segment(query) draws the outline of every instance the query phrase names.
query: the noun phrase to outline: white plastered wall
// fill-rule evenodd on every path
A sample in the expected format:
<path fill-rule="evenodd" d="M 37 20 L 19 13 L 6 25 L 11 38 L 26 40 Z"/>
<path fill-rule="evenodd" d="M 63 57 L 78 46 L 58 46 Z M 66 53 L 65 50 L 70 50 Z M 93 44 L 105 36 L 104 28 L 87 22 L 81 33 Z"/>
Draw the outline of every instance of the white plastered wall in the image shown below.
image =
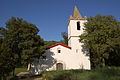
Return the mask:
<path fill-rule="evenodd" d="M 81 64 L 79 65 L 83 67 L 82 68 L 86 69 L 90 69 L 90 60 L 88 54 L 87 56 L 88 51 L 85 51 L 87 50 L 82 47 L 83 43 L 80 43 L 79 39 L 81 38 L 79 36 L 84 33 L 83 27 L 84 29 L 84 23 L 88 21 L 86 20 L 74 20 L 70 20 L 68 27 L 68 37 L 69 41 L 68 42 L 68 47 L 69 45 L 72 49 L 71 50 L 71 55 L 72 53 L 74 57 L 78 59 L 79 60 L 74 60 L 79 62 L 77 63 L 76 61 L 76 64 Z M 79 21 L 80 23 L 81 29 L 79 30 L 77 30 L 77 22 Z"/>
<path fill-rule="evenodd" d="M 72 50 L 68 48 L 64 47 L 60 45 L 57 46 L 50 49 L 46 52 L 47 58 L 51 58 L 49 55 L 49 53 L 53 52 L 51 53 L 53 53 L 52 58 L 54 58 L 56 62 L 50 67 L 49 66 L 48 70 L 56 70 L 56 64 L 58 63 L 62 63 L 63 64 L 63 68 L 64 70 L 75 69 L 83 69 L 81 68 L 86 69 L 90 69 L 90 67 L 88 66 L 83 66 L 86 64 L 88 65 L 88 63 L 86 63 L 86 61 L 85 62 L 81 60 L 85 59 L 86 60 L 83 55 L 79 53 L 74 53 L 74 54 L 71 52 Z M 61 53 L 58 53 L 57 51 L 58 47 L 61 51 Z M 46 64 L 49 65 L 51 64 Z"/>

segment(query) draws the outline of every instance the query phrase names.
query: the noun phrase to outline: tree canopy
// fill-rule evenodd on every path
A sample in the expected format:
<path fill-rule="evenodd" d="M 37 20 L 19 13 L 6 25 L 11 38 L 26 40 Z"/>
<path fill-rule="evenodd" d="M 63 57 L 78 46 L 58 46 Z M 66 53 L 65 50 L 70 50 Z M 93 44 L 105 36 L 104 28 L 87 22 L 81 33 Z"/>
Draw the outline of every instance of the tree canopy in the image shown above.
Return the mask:
<path fill-rule="evenodd" d="M 84 43 L 84 47 L 89 49 L 91 62 L 92 63 L 92 67 L 100 66 L 104 66 L 106 65 L 111 66 L 115 65 L 113 66 L 117 66 L 119 65 L 120 67 L 120 62 L 119 64 L 120 58 L 119 60 L 120 56 L 120 50 L 119 52 L 120 48 L 120 23 L 112 16 L 111 15 L 109 16 L 95 15 L 97 16 L 88 18 L 88 22 L 84 24 L 86 25 L 85 26 L 84 28 L 85 32 L 80 36 L 80 41 Z"/>
<path fill-rule="evenodd" d="M 42 54 L 44 51 L 43 49 L 42 51 L 42 46 L 44 46 L 44 41 L 38 34 L 39 31 L 35 24 L 32 24 L 26 21 L 21 18 L 17 18 L 13 17 L 6 22 L 6 27 L 0 27 L 0 33 L 1 37 L 0 38 L 0 60 L 1 58 L 0 63 L 0 68 L 1 66 L 3 67 L 7 67 L 9 69 L 10 67 L 15 68 L 16 66 L 23 65 L 27 65 L 27 64 L 32 62 L 35 58 L 39 58 Z M 4 70 L 6 70 L 5 68 Z"/>
<path fill-rule="evenodd" d="M 63 39 L 64 40 L 59 41 L 62 43 L 66 45 L 68 45 L 68 33 L 66 32 L 62 32 L 61 35 Z"/>

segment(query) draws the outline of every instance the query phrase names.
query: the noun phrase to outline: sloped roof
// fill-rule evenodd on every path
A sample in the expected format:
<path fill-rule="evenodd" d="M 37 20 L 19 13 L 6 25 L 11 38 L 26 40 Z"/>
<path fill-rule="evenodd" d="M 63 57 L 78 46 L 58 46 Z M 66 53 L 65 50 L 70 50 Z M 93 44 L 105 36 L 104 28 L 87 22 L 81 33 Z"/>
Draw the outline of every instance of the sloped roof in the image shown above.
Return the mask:
<path fill-rule="evenodd" d="M 47 48 L 48 49 L 55 47 L 59 45 L 63 46 L 63 47 L 71 49 L 72 48 L 68 46 L 61 43 L 56 43 L 58 44 L 55 44 Z"/>
<path fill-rule="evenodd" d="M 74 10 L 73 14 L 70 16 L 70 20 L 74 19 L 75 20 L 82 20 L 87 19 L 86 15 L 83 19 L 77 7 L 75 5 Z"/>
<path fill-rule="evenodd" d="M 74 9 L 73 18 L 78 18 L 82 19 L 82 17 L 77 7 L 75 5 Z"/>

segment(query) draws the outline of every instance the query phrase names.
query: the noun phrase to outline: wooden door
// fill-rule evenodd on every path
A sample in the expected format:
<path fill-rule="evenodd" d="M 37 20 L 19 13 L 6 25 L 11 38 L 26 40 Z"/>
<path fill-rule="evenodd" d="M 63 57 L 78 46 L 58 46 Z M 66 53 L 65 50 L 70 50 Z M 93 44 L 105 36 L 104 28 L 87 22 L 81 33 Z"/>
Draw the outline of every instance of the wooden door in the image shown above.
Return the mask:
<path fill-rule="evenodd" d="M 56 66 L 56 70 L 63 70 L 63 64 L 61 63 L 57 63 Z"/>

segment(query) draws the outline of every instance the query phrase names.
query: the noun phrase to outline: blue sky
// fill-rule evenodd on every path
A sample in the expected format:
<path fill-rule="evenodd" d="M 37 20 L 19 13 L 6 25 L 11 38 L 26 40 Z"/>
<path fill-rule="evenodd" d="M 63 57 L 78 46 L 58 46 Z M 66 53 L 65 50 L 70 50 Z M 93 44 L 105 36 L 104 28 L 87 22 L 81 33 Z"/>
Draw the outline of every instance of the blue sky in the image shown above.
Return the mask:
<path fill-rule="evenodd" d="M 73 13 L 73 9 L 75 5 L 77 6 L 82 16 L 88 16 L 86 17 L 94 16 L 98 14 L 105 15 L 112 15 L 116 17 L 116 19 L 120 21 L 120 0 L 0 0 L 0 26 L 5 26 L 5 22 L 12 17 L 18 17 L 22 18 L 27 21 L 37 25 L 37 26 L 40 30 L 39 34 L 43 39 L 48 41 L 52 40 L 59 41 L 62 39 L 61 34 L 61 32 L 67 32 L 67 26 L 70 15 Z"/>

